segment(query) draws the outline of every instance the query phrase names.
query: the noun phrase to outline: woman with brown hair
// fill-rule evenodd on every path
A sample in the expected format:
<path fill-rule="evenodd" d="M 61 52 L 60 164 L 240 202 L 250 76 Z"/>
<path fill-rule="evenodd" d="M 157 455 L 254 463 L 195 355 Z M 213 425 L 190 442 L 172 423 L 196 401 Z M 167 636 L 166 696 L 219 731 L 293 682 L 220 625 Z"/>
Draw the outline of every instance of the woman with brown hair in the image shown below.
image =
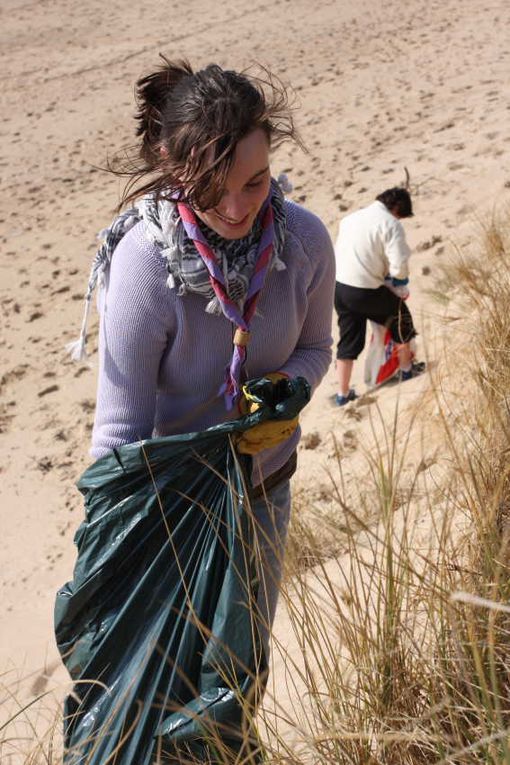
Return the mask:
<path fill-rule="evenodd" d="M 285 90 L 269 77 L 266 82 L 212 65 L 194 73 L 187 62 L 164 61 L 160 68 L 137 82 L 137 134 L 141 140 L 135 155 L 113 169 L 129 175 L 129 183 L 121 205 L 136 204 L 121 214 L 107 231 L 93 267 L 86 304 L 98 279 L 102 282 L 98 390 L 91 454 L 98 459 L 126 445 L 152 438 L 201 431 L 241 416 L 247 405 L 243 398 L 243 383 L 249 379 L 266 377 L 273 383 L 302 376 L 314 390 L 330 366 L 334 268 L 333 250 L 326 228 L 316 216 L 286 199 L 271 173 L 269 152 L 286 139 L 297 139 Z M 296 419 L 264 422 L 242 433 L 236 444 L 237 452 L 253 456 L 248 480 L 252 514 L 258 529 L 264 584 L 259 606 L 264 616 L 264 641 L 266 645 L 277 602 L 282 555 L 290 511 L 289 479 L 294 471 L 300 430 Z M 74 354 L 83 355 L 87 320 Z"/>

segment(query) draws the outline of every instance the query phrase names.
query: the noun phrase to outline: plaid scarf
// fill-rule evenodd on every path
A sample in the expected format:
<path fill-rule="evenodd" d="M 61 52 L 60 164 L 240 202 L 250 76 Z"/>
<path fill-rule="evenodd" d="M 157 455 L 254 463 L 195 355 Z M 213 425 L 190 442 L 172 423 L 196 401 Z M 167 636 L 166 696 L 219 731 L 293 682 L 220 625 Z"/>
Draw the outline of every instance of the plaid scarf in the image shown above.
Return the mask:
<path fill-rule="evenodd" d="M 191 292 L 203 295 L 207 300 L 205 311 L 218 315 L 223 314 L 245 333 L 256 306 L 251 282 L 261 283 L 255 294 L 257 298 L 268 270 L 285 270 L 285 264 L 279 259 L 284 245 L 286 230 L 284 199 L 280 186 L 286 190 L 287 179 L 280 176 L 277 182 L 272 178 L 270 192 L 249 234 L 240 240 L 225 240 L 201 222 L 197 221 L 189 207 L 171 200 L 155 199 L 154 195 L 145 196 L 136 206 L 125 211 L 115 218 L 111 225 L 97 236 L 104 239 L 93 261 L 85 297 L 85 310 L 79 339 L 66 347 L 74 360 L 86 360 L 87 325 L 92 296 L 96 286 L 101 285 L 109 268 L 114 251 L 123 237 L 134 225 L 143 220 L 147 238 L 159 246 L 167 264 L 169 288 L 178 288 L 179 296 Z M 235 345 L 234 353 L 226 374 L 226 379 L 220 391 L 224 394 L 227 408 L 231 408 L 239 393 L 240 372 L 246 353 L 244 346 Z M 191 236 L 182 215 L 185 210 L 193 216 L 196 236 Z M 263 275 L 259 262 L 264 253 Z M 204 245 L 207 249 L 207 256 L 204 260 Z M 214 275 L 210 270 L 214 262 Z"/>
<path fill-rule="evenodd" d="M 141 200 L 137 208 L 145 223 L 147 237 L 161 248 L 161 254 L 166 259 L 169 276 L 168 287 L 178 287 L 178 293 L 183 296 L 188 291 L 203 295 L 208 301 L 205 311 L 218 315 L 222 313 L 220 302 L 212 286 L 208 269 L 183 223 L 178 204 L 162 199 L 157 201 L 150 195 Z M 262 233 L 262 217 L 260 213 L 250 232 L 243 239 L 226 240 L 201 221 L 196 221 L 206 241 L 214 252 L 217 261 L 224 274 L 227 293 L 241 307 L 248 291 L 248 285 L 257 260 L 258 246 Z M 274 217 L 274 253 L 271 266 L 281 270 L 286 268 L 279 257 L 283 249 L 286 230 L 284 198 L 278 183 L 272 179 L 270 193 Z"/>

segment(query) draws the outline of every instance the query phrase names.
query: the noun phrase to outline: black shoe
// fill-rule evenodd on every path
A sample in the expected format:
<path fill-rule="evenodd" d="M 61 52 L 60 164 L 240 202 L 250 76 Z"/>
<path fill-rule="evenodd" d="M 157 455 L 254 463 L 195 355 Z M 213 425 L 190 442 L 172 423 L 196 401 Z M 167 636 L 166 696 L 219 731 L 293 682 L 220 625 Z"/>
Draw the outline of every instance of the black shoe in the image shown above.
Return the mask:
<path fill-rule="evenodd" d="M 413 362 L 410 370 L 405 371 L 400 369 L 400 380 L 403 382 L 414 378 L 418 376 L 424 372 L 426 368 L 426 362 Z"/>
<path fill-rule="evenodd" d="M 335 398 L 335 402 L 337 406 L 343 406 L 352 401 L 356 400 L 358 397 L 354 390 L 355 389 L 350 389 L 346 397 L 338 393 L 336 394 Z"/>

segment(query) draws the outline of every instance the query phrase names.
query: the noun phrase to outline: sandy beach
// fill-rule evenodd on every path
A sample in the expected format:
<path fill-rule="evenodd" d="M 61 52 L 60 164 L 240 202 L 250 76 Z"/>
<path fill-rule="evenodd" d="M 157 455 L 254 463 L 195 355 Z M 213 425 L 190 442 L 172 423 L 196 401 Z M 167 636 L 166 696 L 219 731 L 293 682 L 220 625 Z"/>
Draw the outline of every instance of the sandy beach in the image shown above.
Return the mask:
<path fill-rule="evenodd" d="M 285 170 L 295 188 L 290 196 L 323 218 L 334 241 L 340 216 L 370 202 L 383 189 L 403 182 L 406 166 L 410 173 L 416 217 L 404 223 L 412 250 L 410 305 L 420 331 L 419 354 L 437 365 L 444 337 L 441 306 L 431 297 L 441 276 L 441 264 L 472 243 L 476 223 L 510 203 L 510 103 L 508 96 L 510 17 L 504 0 L 449 0 L 429 2 L 318 0 L 313 4 L 300 0 L 254 3 L 238 0 L 213 5 L 202 0 L 162 5 L 152 0 L 137 5 L 61 0 L 3 0 L 1 9 L 0 178 L 3 202 L 0 214 L 1 269 L 0 400 L 0 589 L 0 669 L 30 679 L 23 693 L 37 692 L 66 681 L 53 641 L 52 613 L 55 590 L 71 576 L 75 553 L 72 539 L 81 519 L 81 498 L 73 485 L 87 464 L 95 394 L 95 354 L 90 365 L 72 363 L 63 347 L 78 336 L 89 266 L 96 247 L 95 234 L 110 222 L 122 188 L 118 179 L 101 171 L 108 155 L 133 141 L 133 82 L 155 64 L 159 51 L 170 57 L 187 57 L 196 67 L 212 62 L 237 69 L 259 62 L 279 75 L 295 92 L 296 120 L 309 153 L 287 143 L 273 157 L 273 175 Z M 354 416 L 334 408 L 331 398 L 336 390 L 334 366 L 301 419 L 305 438 L 294 488 L 317 499 L 327 478 L 332 452 L 332 436 L 345 446 L 347 475 L 358 481 L 359 449 L 370 431 L 370 410 L 373 404 L 388 412 L 396 394 L 394 389 L 379 389 Z M 418 401 L 428 384 L 426 376 L 410 383 L 403 395 L 409 404 Z M 362 391 L 362 364 L 357 364 L 354 383 Z M 93 319 L 89 349 L 97 347 Z"/>

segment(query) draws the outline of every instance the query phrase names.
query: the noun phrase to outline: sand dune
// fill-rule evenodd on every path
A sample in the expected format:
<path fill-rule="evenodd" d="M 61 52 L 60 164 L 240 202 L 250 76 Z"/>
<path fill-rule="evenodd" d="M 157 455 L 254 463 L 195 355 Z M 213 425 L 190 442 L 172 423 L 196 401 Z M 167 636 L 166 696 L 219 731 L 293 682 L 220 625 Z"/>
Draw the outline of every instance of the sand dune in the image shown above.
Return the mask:
<path fill-rule="evenodd" d="M 433 362 L 442 309 L 429 298 L 440 276 L 439 264 L 471 239 L 473 222 L 510 201 L 510 106 L 507 93 L 510 21 L 505 1 L 465 0 L 390 2 L 330 0 L 259 3 L 237 0 L 212 5 L 202 0 L 162 5 L 152 0 L 139 4 L 4 0 L 0 10 L 1 68 L 0 115 L 1 249 L 1 379 L 0 446 L 1 453 L 0 666 L 33 673 L 32 689 L 46 687 L 48 677 L 63 678 L 52 639 L 52 606 L 55 589 L 70 576 L 74 559 L 73 534 L 81 519 L 81 500 L 73 484 L 87 463 L 95 390 L 95 368 L 71 363 L 62 349 L 78 332 L 89 264 L 95 249 L 95 233 L 109 222 L 119 195 L 119 181 L 98 170 L 107 155 L 132 139 L 133 81 L 154 64 L 159 50 L 170 56 L 186 56 L 197 66 L 212 61 L 238 68 L 259 60 L 293 86 L 296 96 L 297 120 L 309 153 L 284 145 L 274 157 L 274 172 L 287 171 L 294 185 L 292 197 L 322 216 L 334 239 L 339 216 L 371 201 L 380 190 L 403 181 L 405 166 L 409 167 L 417 217 L 405 225 L 413 252 L 410 303 L 421 331 L 421 349 Z M 336 388 L 333 368 L 302 419 L 305 433 L 296 488 L 306 485 L 320 497 L 332 455 L 332 433 L 342 446 L 348 470 L 355 477 L 359 448 L 370 428 L 370 409 L 376 400 L 384 412 L 395 392 L 379 390 L 363 405 L 337 412 L 329 401 Z M 427 385 L 425 378 L 410 384 L 404 396 L 412 402 Z M 361 365 L 354 380 L 361 388 Z"/>

